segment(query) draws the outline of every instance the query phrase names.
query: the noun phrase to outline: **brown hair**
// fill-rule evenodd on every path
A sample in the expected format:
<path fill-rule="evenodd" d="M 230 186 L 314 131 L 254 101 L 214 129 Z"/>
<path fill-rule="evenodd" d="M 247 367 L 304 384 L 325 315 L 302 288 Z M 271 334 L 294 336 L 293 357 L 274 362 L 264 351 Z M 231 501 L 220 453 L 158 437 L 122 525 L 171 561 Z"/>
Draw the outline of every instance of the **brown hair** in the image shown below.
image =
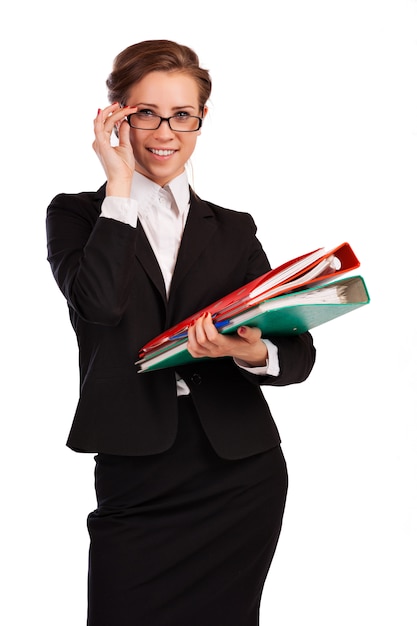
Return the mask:
<path fill-rule="evenodd" d="M 208 71 L 200 68 L 198 56 L 193 50 L 186 46 L 167 40 L 149 40 L 132 45 L 120 52 L 114 60 L 113 69 L 106 82 L 110 102 L 118 102 L 124 105 L 128 97 L 130 88 L 150 72 L 159 71 L 172 72 L 177 71 L 185 73 L 195 79 L 198 85 L 199 95 L 199 104 L 202 110 L 211 94 L 211 79 Z"/>

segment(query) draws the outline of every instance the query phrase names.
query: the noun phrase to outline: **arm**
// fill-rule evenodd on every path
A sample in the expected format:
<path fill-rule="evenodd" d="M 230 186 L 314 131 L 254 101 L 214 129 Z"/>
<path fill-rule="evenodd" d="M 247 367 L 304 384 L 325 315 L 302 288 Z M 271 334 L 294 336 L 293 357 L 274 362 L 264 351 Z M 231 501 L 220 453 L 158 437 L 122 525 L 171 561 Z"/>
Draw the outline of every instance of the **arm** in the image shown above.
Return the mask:
<path fill-rule="evenodd" d="M 99 218 L 101 198 L 92 194 L 58 195 L 48 207 L 46 220 L 48 257 L 54 277 L 70 306 L 85 320 L 94 323 L 113 325 L 117 323 L 127 305 L 133 273 L 136 236 L 136 229 L 115 220 Z"/>
<path fill-rule="evenodd" d="M 130 226 L 113 219 L 99 219 L 103 196 L 91 194 L 60 195 L 53 200 L 47 211 L 47 235 L 48 257 L 55 279 L 71 307 L 84 319 L 90 322 L 108 325 L 117 324 L 127 305 L 133 273 L 136 231 L 130 219 Z M 134 159 L 128 136 L 128 125 L 123 122 L 124 116 L 135 108 L 120 109 L 118 105 L 113 105 L 99 112 L 94 122 L 95 140 L 93 146 L 107 175 L 106 195 L 115 195 L 128 202 L 134 167 Z M 110 138 L 115 127 L 119 129 L 119 146 L 111 147 Z"/>

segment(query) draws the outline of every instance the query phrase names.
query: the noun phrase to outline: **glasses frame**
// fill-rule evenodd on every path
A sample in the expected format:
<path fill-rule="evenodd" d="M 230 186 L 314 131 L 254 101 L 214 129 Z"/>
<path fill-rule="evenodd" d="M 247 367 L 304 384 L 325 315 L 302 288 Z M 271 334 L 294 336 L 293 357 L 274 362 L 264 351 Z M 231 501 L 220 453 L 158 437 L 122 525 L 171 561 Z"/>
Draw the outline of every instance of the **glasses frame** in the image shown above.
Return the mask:
<path fill-rule="evenodd" d="M 164 117 L 154 114 L 152 115 L 156 118 L 159 118 L 159 124 L 153 128 L 142 128 L 132 125 L 131 118 L 137 113 L 132 113 L 125 117 L 130 127 L 136 130 L 156 130 L 160 127 L 163 122 L 167 122 L 169 127 L 172 132 L 196 132 L 200 130 L 203 122 L 203 118 L 198 116 L 188 116 L 188 118 L 197 119 L 199 120 L 198 127 L 192 130 L 183 130 L 173 129 L 171 125 L 170 120 L 178 116 L 174 115 L 169 117 Z"/>

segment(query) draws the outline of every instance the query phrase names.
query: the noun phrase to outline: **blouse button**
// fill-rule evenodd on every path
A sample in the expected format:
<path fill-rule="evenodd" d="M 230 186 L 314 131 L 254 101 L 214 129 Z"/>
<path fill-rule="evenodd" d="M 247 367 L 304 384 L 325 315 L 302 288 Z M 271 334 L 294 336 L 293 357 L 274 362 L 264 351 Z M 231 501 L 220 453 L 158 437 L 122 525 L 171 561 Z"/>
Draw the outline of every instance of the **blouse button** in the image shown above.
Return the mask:
<path fill-rule="evenodd" d="M 196 385 L 200 385 L 202 382 L 202 378 L 199 374 L 195 373 L 191 376 L 191 382 Z"/>

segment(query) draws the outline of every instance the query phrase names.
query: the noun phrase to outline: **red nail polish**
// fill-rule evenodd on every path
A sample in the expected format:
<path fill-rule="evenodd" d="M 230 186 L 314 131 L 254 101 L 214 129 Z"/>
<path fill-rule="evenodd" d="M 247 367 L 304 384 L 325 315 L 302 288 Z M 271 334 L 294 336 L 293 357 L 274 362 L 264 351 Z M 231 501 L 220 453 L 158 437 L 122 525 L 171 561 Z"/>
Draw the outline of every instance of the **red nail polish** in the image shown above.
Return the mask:
<path fill-rule="evenodd" d="M 98 115 L 101 113 L 101 109 L 99 108 L 97 112 L 97 116 Z"/>

